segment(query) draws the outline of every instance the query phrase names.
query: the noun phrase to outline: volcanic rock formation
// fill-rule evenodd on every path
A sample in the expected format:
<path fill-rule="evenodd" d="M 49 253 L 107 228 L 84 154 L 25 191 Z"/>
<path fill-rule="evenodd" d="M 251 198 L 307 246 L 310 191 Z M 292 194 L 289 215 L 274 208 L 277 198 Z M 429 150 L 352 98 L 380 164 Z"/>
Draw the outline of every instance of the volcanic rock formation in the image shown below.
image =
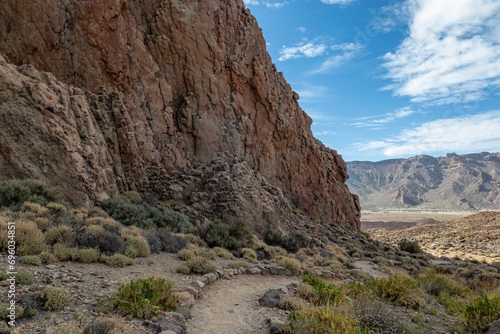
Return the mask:
<path fill-rule="evenodd" d="M 207 164 L 221 152 L 244 159 L 247 165 L 280 190 L 286 199 L 307 213 L 327 223 L 359 229 L 359 209 L 358 197 L 350 193 L 345 183 L 348 177 L 345 164 L 340 156 L 314 138 L 310 129 L 312 121 L 298 106 L 298 96 L 277 70 L 266 51 L 264 39 L 255 19 L 241 0 L 219 1 L 96 0 L 22 1 L 3 0 L 0 9 L 0 51 L 6 58 L 0 62 L 0 178 L 37 178 L 58 187 L 73 204 L 86 206 L 123 191 L 136 190 L 143 193 L 154 192 L 160 199 L 166 196 L 154 180 L 161 176 L 173 175 L 183 168 L 193 168 L 193 159 Z"/>

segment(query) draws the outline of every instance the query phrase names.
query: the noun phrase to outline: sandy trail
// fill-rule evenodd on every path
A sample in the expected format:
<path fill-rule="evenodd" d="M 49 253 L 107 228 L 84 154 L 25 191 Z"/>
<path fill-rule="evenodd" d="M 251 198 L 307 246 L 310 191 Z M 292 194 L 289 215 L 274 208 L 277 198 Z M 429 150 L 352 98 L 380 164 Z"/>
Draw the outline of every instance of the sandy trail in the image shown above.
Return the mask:
<path fill-rule="evenodd" d="M 234 333 L 257 334 L 269 333 L 267 319 L 270 314 L 278 314 L 278 310 L 260 307 L 257 300 L 269 289 L 278 288 L 284 285 L 297 282 L 297 278 L 293 277 L 250 275 L 244 275 L 228 280 L 220 280 L 209 285 L 203 292 L 203 297 L 194 306 L 192 312 L 193 319 L 189 320 L 187 326 L 187 334 L 225 334 Z"/>

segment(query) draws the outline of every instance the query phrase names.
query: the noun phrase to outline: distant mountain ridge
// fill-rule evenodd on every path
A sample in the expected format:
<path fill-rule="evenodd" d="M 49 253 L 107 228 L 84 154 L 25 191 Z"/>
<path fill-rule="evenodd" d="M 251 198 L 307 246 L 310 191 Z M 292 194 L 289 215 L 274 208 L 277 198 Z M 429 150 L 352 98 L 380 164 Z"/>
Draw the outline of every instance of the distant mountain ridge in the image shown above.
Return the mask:
<path fill-rule="evenodd" d="M 414 157 L 407 159 L 393 159 L 376 162 L 362 161 L 347 162 L 347 169 L 350 177 L 347 182 L 351 192 L 359 194 L 362 209 L 411 209 L 463 210 L 500 209 L 500 153 L 493 153 L 484 152 L 475 154 L 458 155 L 454 153 L 447 154 L 446 157 L 435 157 L 424 155 Z"/>

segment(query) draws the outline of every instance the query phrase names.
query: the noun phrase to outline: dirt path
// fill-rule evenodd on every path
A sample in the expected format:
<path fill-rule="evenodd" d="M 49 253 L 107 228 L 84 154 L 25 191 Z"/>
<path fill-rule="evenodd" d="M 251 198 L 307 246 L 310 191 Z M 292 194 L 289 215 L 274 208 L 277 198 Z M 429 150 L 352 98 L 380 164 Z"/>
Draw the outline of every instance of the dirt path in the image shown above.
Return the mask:
<path fill-rule="evenodd" d="M 253 275 L 241 276 L 228 280 L 220 280 L 212 284 L 204 290 L 202 299 L 195 304 L 192 311 L 193 318 L 188 322 L 187 331 L 188 334 L 229 334 L 235 333 L 258 334 L 269 333 L 267 320 L 270 315 L 275 316 L 284 316 L 284 312 L 280 310 L 260 307 L 257 300 L 269 289 L 278 288 L 284 285 L 297 282 L 297 278 L 291 277 L 284 277 Z"/>

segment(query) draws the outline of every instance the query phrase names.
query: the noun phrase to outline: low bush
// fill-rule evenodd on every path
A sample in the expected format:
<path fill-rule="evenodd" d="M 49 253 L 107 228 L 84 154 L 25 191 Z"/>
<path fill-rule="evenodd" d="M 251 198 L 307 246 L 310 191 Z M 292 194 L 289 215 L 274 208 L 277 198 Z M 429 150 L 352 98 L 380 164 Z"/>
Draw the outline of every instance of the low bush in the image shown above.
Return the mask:
<path fill-rule="evenodd" d="M 89 248 L 87 249 L 79 249 L 77 253 L 77 261 L 83 263 L 94 263 L 99 261 L 100 257 L 100 253 L 98 250 Z"/>
<path fill-rule="evenodd" d="M 368 284 L 375 295 L 380 297 L 397 305 L 417 309 L 422 306 L 422 302 L 419 298 L 419 292 L 415 281 L 401 274 L 396 274 L 386 278 L 381 278 L 369 279 Z"/>
<path fill-rule="evenodd" d="M 279 246 L 287 250 L 288 252 L 295 253 L 302 248 L 307 248 L 311 247 L 312 243 L 311 239 L 306 235 L 298 231 L 294 231 L 288 237 L 277 233 L 271 232 L 267 234 L 265 238 L 265 242 L 269 245 L 274 246 Z"/>
<path fill-rule="evenodd" d="M 345 296 L 340 288 L 333 284 L 327 284 L 324 280 L 317 276 L 309 274 L 302 277 L 303 281 L 314 289 L 316 293 L 316 298 L 313 302 L 317 304 L 322 305 L 328 304 L 331 305 L 335 305 L 345 300 Z"/>
<path fill-rule="evenodd" d="M 187 246 L 188 242 L 186 239 L 180 236 L 173 234 L 166 229 L 159 229 L 156 232 L 156 236 L 160 239 L 163 251 L 170 253 L 176 253 Z"/>
<path fill-rule="evenodd" d="M 41 259 L 43 263 L 48 264 L 50 264 L 58 262 L 58 258 L 53 254 L 49 251 L 44 251 L 38 255 Z"/>
<path fill-rule="evenodd" d="M 235 261 L 227 264 L 228 268 L 233 269 L 238 269 L 242 267 L 244 268 L 248 268 L 248 263 L 244 261 Z"/>
<path fill-rule="evenodd" d="M 124 225 L 129 226 L 133 225 L 145 229 L 149 229 L 157 227 L 162 228 L 167 228 L 177 232 L 186 232 L 190 229 L 190 225 L 182 214 L 171 210 L 162 210 L 148 204 L 137 193 L 129 192 L 103 201 L 103 207 L 110 216 Z"/>
<path fill-rule="evenodd" d="M 34 279 L 34 275 L 31 272 L 27 271 L 18 271 L 16 275 L 15 276 L 15 280 L 16 284 L 25 285 L 29 285 L 33 284 Z"/>
<path fill-rule="evenodd" d="M 78 249 L 76 248 L 69 248 L 62 244 L 55 244 L 53 247 L 53 253 L 56 258 L 60 261 L 76 261 L 78 258 Z"/>
<path fill-rule="evenodd" d="M 45 232 L 45 241 L 48 245 L 52 245 L 56 243 L 60 243 L 68 245 L 73 245 L 74 235 L 73 230 L 70 226 L 64 225 L 60 225 L 56 227 L 50 228 Z"/>
<path fill-rule="evenodd" d="M 58 311 L 64 309 L 64 307 L 68 305 L 70 301 L 66 291 L 64 289 L 56 287 L 48 287 L 37 293 L 37 298 L 44 302 L 44 308 L 49 311 Z"/>
<path fill-rule="evenodd" d="M 157 279 L 150 277 L 145 280 L 139 279 L 119 287 L 118 292 L 113 301 L 114 306 L 124 315 L 130 314 L 135 317 L 147 319 L 168 311 L 173 311 L 179 304 L 178 298 L 173 291 L 172 284 L 161 278 Z"/>
<path fill-rule="evenodd" d="M 346 284 L 342 287 L 342 291 L 347 295 L 351 297 L 370 297 L 372 294 L 372 292 L 365 284 L 357 282 L 351 282 L 347 284 Z"/>
<path fill-rule="evenodd" d="M 215 272 L 216 268 L 215 264 L 209 259 L 201 256 L 196 256 L 191 258 L 186 262 L 177 267 L 175 271 L 178 273 L 186 274 L 193 273 L 205 274 L 211 272 Z"/>
<path fill-rule="evenodd" d="M 465 307 L 465 303 L 463 299 L 456 296 L 453 296 L 445 292 L 441 293 L 435 298 L 438 303 L 444 306 L 445 310 L 445 312 L 451 315 L 461 314 L 464 311 Z"/>
<path fill-rule="evenodd" d="M 290 324 L 285 328 L 284 333 L 303 334 L 313 333 L 318 334 L 358 334 L 356 322 L 343 312 L 331 307 L 318 308 L 314 307 L 300 312 L 293 312 L 290 316 Z"/>
<path fill-rule="evenodd" d="M 354 314 L 358 322 L 358 325 L 362 333 L 385 333 L 398 334 L 409 333 L 404 323 L 399 319 L 400 317 L 389 309 L 386 304 L 380 301 L 369 298 L 359 298 L 354 301 L 351 306 L 352 314 Z"/>
<path fill-rule="evenodd" d="M 398 246 L 400 249 L 400 250 L 408 252 L 414 254 L 419 253 L 423 252 L 422 251 L 417 241 L 410 241 L 408 240 L 404 239 L 398 242 Z"/>
<path fill-rule="evenodd" d="M 8 308 L 12 305 L 9 303 L 1 303 L 0 301 L 0 320 L 3 320 L 8 322 L 11 319 L 7 316 L 10 314 L 10 310 Z M 23 307 L 19 305 L 15 305 L 14 312 L 16 320 L 17 319 L 18 319 L 22 316 L 24 312 L 24 308 Z"/>
<path fill-rule="evenodd" d="M 42 264 L 42 260 L 39 256 L 33 255 L 35 256 L 30 256 L 26 255 L 21 257 L 21 263 L 30 265 L 39 266 Z"/>
<path fill-rule="evenodd" d="M 99 251 L 106 255 L 120 254 L 124 253 L 126 249 L 126 245 L 124 240 L 117 234 L 113 233 L 109 231 L 105 231 L 101 233 L 93 232 L 83 232 L 77 234 L 76 241 L 79 247 L 84 248 L 94 248 L 99 249 Z"/>
<path fill-rule="evenodd" d="M 55 188 L 52 188 L 39 181 L 33 180 L 8 180 L 6 181 L 0 181 L 0 207 L 14 208 L 19 207 L 25 202 L 30 202 L 37 203 L 41 205 L 45 205 L 51 202 L 61 203 L 62 201 Z"/>
<path fill-rule="evenodd" d="M 468 289 L 459 285 L 459 284 L 445 277 L 445 276 L 433 273 L 431 273 L 421 277 L 417 280 L 417 285 L 423 290 L 427 293 L 432 295 L 437 296 L 443 293 L 451 295 L 463 296 Z"/>
<path fill-rule="evenodd" d="M 141 236 L 136 236 L 126 235 L 124 238 L 126 245 L 125 255 L 132 258 L 139 257 L 146 257 L 150 255 L 150 249 L 148 244 L 145 238 Z"/>
<path fill-rule="evenodd" d="M 83 331 L 83 334 L 135 334 L 136 332 L 126 325 L 124 324 L 123 320 L 117 319 L 100 318 L 96 318 L 87 325 Z"/>
<path fill-rule="evenodd" d="M 229 259 L 230 260 L 235 259 L 235 257 L 232 253 L 225 249 L 220 247 L 217 247 L 213 248 L 213 250 L 219 258 L 220 257 L 221 257 L 225 259 Z"/>
<path fill-rule="evenodd" d="M 203 257 L 210 260 L 216 260 L 216 253 L 212 250 L 207 248 L 199 247 L 192 245 L 188 245 L 187 247 L 178 252 L 178 255 L 181 259 L 186 261 L 191 259 L 195 257 Z"/>
<path fill-rule="evenodd" d="M 147 242 L 149 246 L 151 253 L 160 253 L 163 251 L 163 247 L 161 239 L 160 239 L 156 233 L 144 233 L 143 236 Z"/>
<path fill-rule="evenodd" d="M 284 258 L 278 262 L 278 265 L 285 268 L 291 270 L 297 276 L 302 268 L 302 265 L 298 260 L 291 258 L 286 257 Z"/>
<path fill-rule="evenodd" d="M 7 275 L 4 271 L 0 270 L 0 281 L 6 280 L 7 279 Z"/>
<path fill-rule="evenodd" d="M 257 258 L 257 254 L 253 249 L 247 248 L 243 248 L 241 251 L 243 258 L 253 263 L 258 263 Z"/>
<path fill-rule="evenodd" d="M 111 256 L 101 255 L 100 260 L 102 262 L 103 262 L 112 267 L 123 267 L 134 264 L 134 260 L 128 257 L 121 254 L 115 254 Z"/>
<path fill-rule="evenodd" d="M 30 318 L 35 316 L 39 314 L 44 308 L 44 303 L 37 298 L 36 294 L 30 293 L 24 293 L 22 294 L 21 294 L 18 300 L 18 304 L 24 308 L 24 312 L 23 317 Z"/>
<path fill-rule="evenodd" d="M 49 247 L 44 242 L 44 235 L 35 222 L 21 219 L 16 221 L 16 237 L 17 253 L 21 255 L 36 255 Z M 8 235 L 7 230 L 8 228 L 6 223 L 0 223 L 0 248 L 7 249 L 8 245 Z"/>
<path fill-rule="evenodd" d="M 249 246 L 252 239 L 252 235 L 243 219 L 239 219 L 227 224 L 218 219 L 216 219 L 208 225 L 205 235 L 205 240 L 210 247 L 222 247 L 230 250 L 234 250 Z"/>
<path fill-rule="evenodd" d="M 279 304 L 279 308 L 285 310 L 290 311 L 294 311 L 301 310 L 305 308 L 304 304 L 301 300 L 297 298 L 288 297 L 280 300 Z"/>
<path fill-rule="evenodd" d="M 476 298 L 466 305 L 465 309 L 462 316 L 463 323 L 465 328 L 471 332 L 475 332 L 479 330 L 488 324 L 500 318 L 500 296 L 489 297 L 485 295 L 481 297 Z"/>
<path fill-rule="evenodd" d="M 297 290 L 297 294 L 303 299 L 312 303 L 316 301 L 318 298 L 317 294 L 315 290 L 311 285 L 303 283 L 298 286 Z"/>

